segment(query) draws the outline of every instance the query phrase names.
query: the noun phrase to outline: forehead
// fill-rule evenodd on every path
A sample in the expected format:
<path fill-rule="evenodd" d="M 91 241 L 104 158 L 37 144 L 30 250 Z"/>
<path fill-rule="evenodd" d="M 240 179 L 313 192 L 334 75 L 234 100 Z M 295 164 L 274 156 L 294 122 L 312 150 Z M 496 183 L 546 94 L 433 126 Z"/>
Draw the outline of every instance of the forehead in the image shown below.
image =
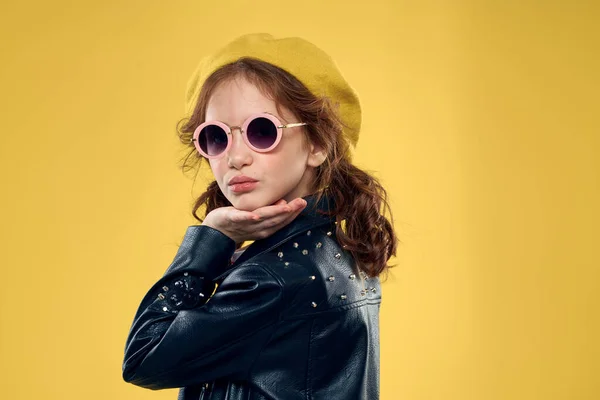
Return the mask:
<path fill-rule="evenodd" d="M 293 118 L 291 112 L 284 107 L 280 105 L 280 113 L 277 109 L 276 102 L 265 94 L 256 86 L 243 77 L 236 77 L 236 78 L 225 81 L 216 86 L 211 95 L 207 104 L 205 120 L 218 120 L 224 122 L 229 125 L 241 125 L 250 115 L 264 112 L 268 112 L 278 117 L 285 122 Z"/>

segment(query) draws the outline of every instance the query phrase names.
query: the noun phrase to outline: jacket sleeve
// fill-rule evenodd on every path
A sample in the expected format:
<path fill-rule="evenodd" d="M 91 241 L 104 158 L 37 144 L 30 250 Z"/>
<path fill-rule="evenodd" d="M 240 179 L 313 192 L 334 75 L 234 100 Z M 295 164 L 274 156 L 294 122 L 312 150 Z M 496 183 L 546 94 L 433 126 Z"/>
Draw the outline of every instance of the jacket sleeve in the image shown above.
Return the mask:
<path fill-rule="evenodd" d="M 132 384 L 154 390 L 195 385 L 221 378 L 239 378 L 245 376 L 264 343 L 269 339 L 281 312 L 282 285 L 264 266 L 254 263 L 242 263 L 228 274 L 211 296 L 216 285 L 213 279 L 221 274 L 228 263 L 235 249 L 234 241 L 217 230 L 206 226 L 196 225 L 189 227 L 174 260 L 162 278 L 152 286 L 143 299 L 137 311 L 125 345 L 125 354 L 122 370 L 123 379 Z"/>

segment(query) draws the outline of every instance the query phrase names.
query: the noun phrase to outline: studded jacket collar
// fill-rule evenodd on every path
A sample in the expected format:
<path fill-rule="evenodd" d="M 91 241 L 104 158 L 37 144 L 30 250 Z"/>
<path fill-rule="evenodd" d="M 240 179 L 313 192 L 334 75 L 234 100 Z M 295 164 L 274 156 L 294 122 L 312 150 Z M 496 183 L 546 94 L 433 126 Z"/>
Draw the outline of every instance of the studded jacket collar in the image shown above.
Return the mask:
<path fill-rule="evenodd" d="M 325 196 L 317 203 L 315 195 L 305 197 L 308 204 L 295 220 L 269 237 L 253 242 L 234 263 L 229 262 L 236 247 L 234 241 L 216 229 L 200 225 L 189 226 L 173 261 L 163 276 L 148 290 L 137 310 L 126 341 L 122 373 L 125 381 L 149 389 L 180 388 L 178 400 L 299 399 L 362 399 L 375 400 L 379 398 L 379 311 L 381 296 L 379 280 L 359 273 L 350 254 L 341 248 L 336 238 L 334 218 L 320 214 L 334 203 Z"/>

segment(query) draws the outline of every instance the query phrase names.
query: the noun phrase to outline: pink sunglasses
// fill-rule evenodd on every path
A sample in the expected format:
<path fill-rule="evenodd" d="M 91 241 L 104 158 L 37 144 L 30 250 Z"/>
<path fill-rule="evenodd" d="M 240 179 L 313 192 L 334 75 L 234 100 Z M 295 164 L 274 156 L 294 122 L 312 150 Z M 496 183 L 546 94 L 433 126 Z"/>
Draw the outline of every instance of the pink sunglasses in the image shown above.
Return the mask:
<path fill-rule="evenodd" d="M 267 152 L 275 148 L 281 140 L 283 129 L 306 125 L 308 123 L 293 123 L 282 125 L 281 121 L 273 115 L 265 112 L 254 114 L 245 120 L 241 127 L 237 126 L 230 126 L 220 121 L 214 120 L 204 122 L 195 129 L 193 136 L 191 140 L 199 153 L 203 156 L 210 159 L 218 158 L 224 155 L 226 151 L 230 148 L 232 141 L 232 132 L 235 128 L 239 129 L 246 144 L 255 151 L 260 152 Z"/>

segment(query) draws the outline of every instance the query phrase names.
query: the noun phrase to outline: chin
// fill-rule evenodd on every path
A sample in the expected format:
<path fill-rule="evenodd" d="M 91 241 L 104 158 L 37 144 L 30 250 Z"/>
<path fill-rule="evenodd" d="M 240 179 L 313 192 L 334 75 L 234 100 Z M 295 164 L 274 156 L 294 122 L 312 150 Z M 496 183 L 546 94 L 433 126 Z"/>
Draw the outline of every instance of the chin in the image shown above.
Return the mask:
<path fill-rule="evenodd" d="M 235 209 L 246 211 L 253 211 L 259 208 L 272 205 L 281 198 L 279 197 L 273 197 L 259 191 L 254 191 L 246 193 L 237 195 L 226 196 Z"/>
<path fill-rule="evenodd" d="M 247 193 L 245 194 L 232 196 L 228 198 L 233 207 L 239 210 L 244 211 L 253 211 L 268 204 L 263 201 L 260 197 L 255 195 L 252 193 Z"/>
<path fill-rule="evenodd" d="M 260 207 L 255 207 L 253 203 L 251 202 L 246 201 L 237 199 L 238 200 L 230 201 L 232 203 L 233 207 L 239 210 L 244 211 L 253 211 Z"/>

